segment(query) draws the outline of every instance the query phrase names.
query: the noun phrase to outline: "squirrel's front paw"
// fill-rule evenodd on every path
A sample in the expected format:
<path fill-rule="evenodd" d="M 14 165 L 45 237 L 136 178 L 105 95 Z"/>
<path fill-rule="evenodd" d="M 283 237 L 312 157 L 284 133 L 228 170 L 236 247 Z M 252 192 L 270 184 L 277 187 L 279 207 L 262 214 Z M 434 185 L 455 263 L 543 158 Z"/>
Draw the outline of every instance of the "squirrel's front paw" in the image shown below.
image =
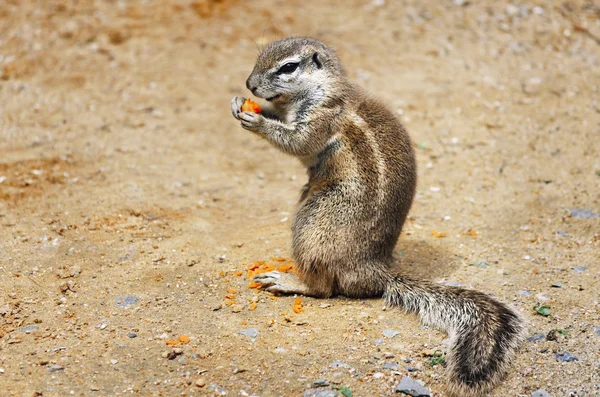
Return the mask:
<path fill-rule="evenodd" d="M 255 132 L 259 132 L 260 129 L 264 121 L 264 117 L 259 114 L 251 112 L 241 112 L 239 115 L 239 119 L 243 128 Z"/>
<path fill-rule="evenodd" d="M 234 117 L 239 120 L 241 112 L 241 108 L 243 104 L 246 100 L 246 98 L 237 96 L 232 99 L 231 104 L 231 110 Z"/>

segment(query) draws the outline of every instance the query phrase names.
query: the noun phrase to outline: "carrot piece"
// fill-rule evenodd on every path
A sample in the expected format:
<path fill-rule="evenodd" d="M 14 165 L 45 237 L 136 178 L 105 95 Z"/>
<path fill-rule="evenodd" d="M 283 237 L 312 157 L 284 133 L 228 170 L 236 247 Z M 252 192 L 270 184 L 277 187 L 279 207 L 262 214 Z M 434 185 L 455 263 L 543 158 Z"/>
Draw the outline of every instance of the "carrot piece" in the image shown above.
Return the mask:
<path fill-rule="evenodd" d="M 263 284 L 256 282 L 251 282 L 248 284 L 248 288 L 253 289 L 258 288 Z"/>
<path fill-rule="evenodd" d="M 166 345 L 169 346 L 175 346 L 180 344 L 180 341 L 176 340 L 165 340 Z"/>
<path fill-rule="evenodd" d="M 256 302 L 252 302 L 252 303 L 249 308 L 250 311 L 254 311 L 256 309 L 257 305 L 257 303 Z"/>
<path fill-rule="evenodd" d="M 246 99 L 244 103 L 242 104 L 241 109 L 242 112 L 247 112 L 260 113 L 262 110 L 261 106 L 257 103 L 256 103 L 249 99 Z"/>
<path fill-rule="evenodd" d="M 186 344 L 190 342 L 190 338 L 188 336 L 182 335 L 178 337 L 179 341 L 180 342 Z"/>
<path fill-rule="evenodd" d="M 295 301 L 294 300 L 293 310 L 296 314 L 300 313 L 304 311 L 302 304 L 301 298 L 297 297 Z"/>

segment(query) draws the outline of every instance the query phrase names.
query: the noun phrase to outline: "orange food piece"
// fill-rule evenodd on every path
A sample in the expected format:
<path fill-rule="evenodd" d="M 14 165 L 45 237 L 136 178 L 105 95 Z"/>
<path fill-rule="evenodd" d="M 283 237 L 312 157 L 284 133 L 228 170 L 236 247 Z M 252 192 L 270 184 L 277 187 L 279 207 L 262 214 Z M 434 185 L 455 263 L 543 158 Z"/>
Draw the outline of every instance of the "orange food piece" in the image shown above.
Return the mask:
<path fill-rule="evenodd" d="M 294 266 L 289 264 L 285 264 L 277 267 L 277 270 L 281 272 L 288 272 L 294 269 Z"/>
<path fill-rule="evenodd" d="M 180 344 L 181 343 L 177 340 L 166 340 L 165 342 L 167 346 L 175 346 Z"/>
<path fill-rule="evenodd" d="M 261 265 L 261 263 L 257 262 L 253 262 L 248 265 L 248 270 L 253 271 L 259 269 Z"/>
<path fill-rule="evenodd" d="M 231 287 L 228 287 L 227 290 L 228 293 L 231 294 L 237 294 L 238 291 L 235 289 Z"/>
<path fill-rule="evenodd" d="M 233 274 L 237 277 L 243 276 L 241 275 L 244 274 L 240 271 L 236 272 Z"/>
<path fill-rule="evenodd" d="M 258 288 L 263 284 L 256 282 L 252 282 L 248 284 L 248 288 L 253 289 Z"/>
<path fill-rule="evenodd" d="M 180 342 L 186 344 L 190 342 L 190 338 L 188 336 L 182 335 L 178 337 L 179 341 Z"/>
<path fill-rule="evenodd" d="M 293 310 L 296 314 L 300 313 L 304 311 L 302 304 L 301 298 L 297 297 L 295 301 L 294 300 Z"/>
<path fill-rule="evenodd" d="M 256 309 L 257 305 L 257 303 L 256 302 L 252 302 L 252 303 L 249 308 L 250 311 L 252 311 Z"/>
<path fill-rule="evenodd" d="M 224 303 L 228 306 L 230 306 L 236 303 L 236 301 L 234 300 L 228 300 Z"/>
<path fill-rule="evenodd" d="M 431 233 L 431 235 L 437 238 L 441 238 L 446 237 L 446 232 L 439 232 L 435 230 L 434 229 Z"/>
<path fill-rule="evenodd" d="M 478 234 L 475 230 L 471 229 L 469 229 L 468 234 L 473 237 L 476 237 Z"/>
<path fill-rule="evenodd" d="M 246 99 L 241 108 L 242 113 L 243 112 L 247 112 L 260 113 L 262 110 L 261 106 L 258 104 L 249 99 Z"/>
<path fill-rule="evenodd" d="M 284 262 L 288 261 L 288 259 L 281 257 L 272 257 L 271 259 L 274 261 L 280 262 Z"/>

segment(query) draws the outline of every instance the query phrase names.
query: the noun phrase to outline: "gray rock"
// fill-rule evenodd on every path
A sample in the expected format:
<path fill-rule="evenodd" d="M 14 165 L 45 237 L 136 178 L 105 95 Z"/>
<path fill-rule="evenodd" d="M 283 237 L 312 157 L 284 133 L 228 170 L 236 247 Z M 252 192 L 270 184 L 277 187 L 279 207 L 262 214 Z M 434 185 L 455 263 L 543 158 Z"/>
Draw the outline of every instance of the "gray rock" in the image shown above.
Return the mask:
<path fill-rule="evenodd" d="M 546 335 L 542 333 L 537 333 L 527 338 L 528 341 L 531 342 L 536 342 L 540 341 L 545 340 Z"/>
<path fill-rule="evenodd" d="M 578 273 L 581 273 L 588 269 L 587 268 L 586 266 L 576 266 L 572 268 L 572 270 Z"/>
<path fill-rule="evenodd" d="M 529 291 L 525 290 L 521 291 L 519 291 L 519 293 L 521 296 L 525 296 L 525 297 L 533 295 L 533 293 Z"/>
<path fill-rule="evenodd" d="M 303 392 L 302 397 L 336 397 L 337 395 L 338 394 L 334 391 L 329 389 L 308 389 Z"/>
<path fill-rule="evenodd" d="M 468 265 L 477 266 L 484 269 L 490 266 L 489 265 L 489 264 L 483 260 L 477 259 L 473 260 L 471 260 L 468 264 Z"/>
<path fill-rule="evenodd" d="M 382 344 L 383 344 L 384 340 L 383 338 L 379 338 L 373 341 L 373 345 L 378 346 Z"/>
<path fill-rule="evenodd" d="M 313 382 L 312 381 L 311 387 L 316 388 L 329 386 L 330 384 L 328 380 L 324 378 L 319 378 L 321 379 L 318 379 Z"/>
<path fill-rule="evenodd" d="M 591 210 L 585 209 L 571 209 L 570 212 L 571 217 L 578 219 L 588 219 L 600 217 L 600 214 L 598 214 Z"/>
<path fill-rule="evenodd" d="M 399 368 L 399 364 L 396 362 L 388 362 L 383 365 L 383 369 L 396 370 L 400 369 Z"/>
<path fill-rule="evenodd" d="M 258 330 L 255 328 L 246 328 L 248 329 L 243 329 L 237 332 L 240 334 L 248 337 L 252 339 L 255 339 L 258 335 Z"/>
<path fill-rule="evenodd" d="M 414 372 L 418 371 L 418 369 L 412 366 L 408 365 L 405 368 L 407 372 Z"/>
<path fill-rule="evenodd" d="M 561 362 L 568 362 L 579 361 L 579 359 L 575 356 L 571 354 L 568 352 L 564 352 L 562 353 L 555 353 L 554 355 L 557 360 Z"/>
<path fill-rule="evenodd" d="M 432 393 L 415 380 L 405 375 L 401 380 L 399 384 L 396 386 L 395 391 L 398 392 L 415 397 L 431 397 Z"/>
<path fill-rule="evenodd" d="M 138 302 L 140 298 L 133 296 L 119 296 L 115 298 L 115 305 L 119 307 L 124 308 L 128 307 Z"/>
<path fill-rule="evenodd" d="M 565 232 L 561 231 L 556 231 L 556 234 L 562 237 L 567 238 L 570 236 Z"/>
<path fill-rule="evenodd" d="M 32 325 L 22 328 L 19 329 L 20 332 L 29 333 L 30 333 L 39 329 L 39 326 Z"/>
<path fill-rule="evenodd" d="M 330 366 L 330 367 L 335 368 L 350 368 L 350 365 L 346 363 L 336 360 Z"/>
<path fill-rule="evenodd" d="M 593 330 L 599 337 L 600 335 L 600 327 L 594 327 Z"/>
<path fill-rule="evenodd" d="M 227 391 L 223 388 L 220 386 L 216 384 L 212 384 L 206 388 L 209 390 L 214 391 L 215 394 L 220 395 L 227 395 Z"/>
<path fill-rule="evenodd" d="M 128 334 L 128 337 L 133 339 L 134 338 L 138 337 L 137 336 L 137 334 L 133 332 L 132 332 Z"/>
<path fill-rule="evenodd" d="M 551 397 L 551 395 L 546 391 L 542 389 L 540 389 L 531 393 L 531 397 Z"/>
<path fill-rule="evenodd" d="M 59 371 L 64 370 L 64 367 L 59 365 L 52 365 L 47 368 L 49 372 L 55 372 Z"/>
<path fill-rule="evenodd" d="M 382 332 L 383 335 L 387 338 L 393 338 L 399 334 L 400 334 L 400 332 L 392 329 L 384 329 Z"/>

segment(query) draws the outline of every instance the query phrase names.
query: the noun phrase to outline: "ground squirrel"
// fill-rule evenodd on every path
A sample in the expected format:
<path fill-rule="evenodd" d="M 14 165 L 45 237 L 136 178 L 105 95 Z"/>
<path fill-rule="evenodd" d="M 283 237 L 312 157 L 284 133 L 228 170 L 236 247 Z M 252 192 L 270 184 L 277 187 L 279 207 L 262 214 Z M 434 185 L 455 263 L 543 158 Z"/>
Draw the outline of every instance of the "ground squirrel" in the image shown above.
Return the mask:
<path fill-rule="evenodd" d="M 293 274 L 274 272 L 258 275 L 256 279 L 269 292 L 290 294 L 294 293 L 324 298 L 338 294 L 358 298 L 383 296 L 387 304 L 418 314 L 423 323 L 447 331 L 452 339 L 446 361 L 450 379 L 448 390 L 451 395 L 464 397 L 485 395 L 501 380 L 525 333 L 524 321 L 514 310 L 483 293 L 412 278 L 403 275 L 394 263 L 392 253 L 413 199 L 416 185 L 416 161 L 410 138 L 398 119 L 381 103 L 373 99 L 349 81 L 334 51 L 323 43 L 309 38 L 290 37 L 264 47 L 245 85 L 257 97 L 265 99 L 271 104 L 259 114 L 240 111 L 244 98 L 236 97 L 231 102 L 232 113 L 244 128 L 257 134 L 284 152 L 298 157 L 307 168 L 308 182 L 303 188 L 292 225 L 292 255 L 297 265 L 299 277 Z"/>

